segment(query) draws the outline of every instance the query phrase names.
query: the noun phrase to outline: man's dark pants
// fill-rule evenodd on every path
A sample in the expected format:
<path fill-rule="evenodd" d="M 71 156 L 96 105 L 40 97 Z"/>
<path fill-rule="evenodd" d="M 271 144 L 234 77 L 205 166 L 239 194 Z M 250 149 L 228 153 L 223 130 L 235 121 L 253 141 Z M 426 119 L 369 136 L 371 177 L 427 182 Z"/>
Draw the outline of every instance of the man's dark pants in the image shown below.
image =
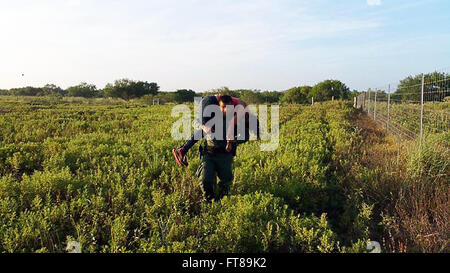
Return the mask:
<path fill-rule="evenodd" d="M 214 199 L 217 201 L 221 199 L 228 194 L 233 180 L 232 164 L 233 162 L 233 153 L 214 153 L 206 152 L 203 154 L 202 161 L 203 167 L 201 175 L 201 180 L 203 187 L 205 198 L 209 201 Z M 215 175 L 216 173 L 219 180 L 216 186 L 216 179 Z"/>

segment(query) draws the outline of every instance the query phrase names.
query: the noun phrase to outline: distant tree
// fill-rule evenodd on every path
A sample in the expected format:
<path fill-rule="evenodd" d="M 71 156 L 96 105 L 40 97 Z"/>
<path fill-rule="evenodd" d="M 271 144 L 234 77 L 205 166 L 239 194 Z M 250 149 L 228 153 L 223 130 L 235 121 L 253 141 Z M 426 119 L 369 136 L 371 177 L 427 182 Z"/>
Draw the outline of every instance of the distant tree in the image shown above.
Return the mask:
<path fill-rule="evenodd" d="M 309 99 L 311 98 L 311 94 L 312 88 L 311 86 L 301 86 L 301 90 L 302 94 L 308 99 L 304 102 L 307 103 L 309 103 Z"/>
<path fill-rule="evenodd" d="M 28 87 L 17 88 L 13 88 L 9 90 L 10 95 L 17 96 L 35 96 L 43 94 L 43 92 L 42 88 L 36 87 L 26 86 Z"/>
<path fill-rule="evenodd" d="M 67 96 L 76 97 L 83 97 L 88 98 L 99 97 L 100 93 L 97 89 L 95 85 L 91 84 L 88 84 L 84 82 L 78 85 L 67 88 Z"/>
<path fill-rule="evenodd" d="M 0 95 L 5 96 L 6 95 L 10 95 L 10 91 L 8 90 L 6 90 L 0 89 Z"/>
<path fill-rule="evenodd" d="M 314 97 L 314 101 L 322 101 L 331 100 L 334 95 L 334 99 L 348 99 L 350 92 L 349 88 L 343 83 L 337 80 L 326 80 L 319 83 L 312 88 L 310 93 L 310 97 Z"/>
<path fill-rule="evenodd" d="M 302 86 L 298 87 L 295 87 L 290 89 L 285 92 L 284 93 L 280 100 L 280 102 L 287 103 L 302 104 L 307 102 L 307 99 L 311 89 L 311 87 L 307 86 Z"/>
<path fill-rule="evenodd" d="M 141 97 L 145 95 L 149 95 L 150 94 L 155 95 L 158 93 L 159 87 L 155 82 L 150 83 L 141 81 L 134 81 L 126 79 L 115 80 L 114 84 L 107 84 L 103 91 L 106 97 L 116 97 L 121 98 L 127 100 L 134 98 Z"/>
<path fill-rule="evenodd" d="M 385 90 L 377 90 L 377 100 L 380 101 L 387 101 L 388 96 Z"/>
<path fill-rule="evenodd" d="M 181 89 L 182 90 L 177 90 L 174 95 L 175 102 L 179 103 L 188 102 L 193 102 L 196 95 L 196 94 L 193 90 Z"/>
<path fill-rule="evenodd" d="M 57 95 L 64 96 L 66 93 L 66 91 L 61 88 L 60 87 L 53 84 L 46 84 L 42 89 L 41 93 L 37 95 Z"/>
<path fill-rule="evenodd" d="M 244 101 L 248 104 L 258 104 L 264 102 L 262 94 L 257 90 L 252 90 L 243 89 L 239 90 L 235 90 L 238 94 L 234 95 Z"/>
<path fill-rule="evenodd" d="M 264 103 L 275 103 L 279 102 L 279 101 L 283 94 L 282 92 L 272 91 L 265 91 L 261 93 L 262 99 Z"/>
<path fill-rule="evenodd" d="M 161 104 L 173 102 L 177 102 L 176 93 L 177 92 L 160 92 L 156 95 L 152 95 L 154 96 L 151 98 L 159 99 L 159 101 Z"/>
<path fill-rule="evenodd" d="M 217 94 L 228 95 L 235 97 L 239 97 L 240 95 L 238 91 L 232 90 L 231 90 L 227 87 L 222 87 L 220 88 L 212 89 L 208 91 L 201 93 L 202 96 L 217 95 Z"/>
<path fill-rule="evenodd" d="M 349 98 L 352 98 L 361 94 L 362 93 L 356 90 L 354 90 L 349 93 Z"/>
<path fill-rule="evenodd" d="M 267 91 L 261 92 L 260 90 L 254 89 L 255 90 L 243 89 L 231 90 L 227 87 L 221 87 L 223 88 L 214 89 L 201 93 L 197 93 L 197 96 L 201 96 L 203 97 L 211 95 L 221 94 L 228 95 L 239 98 L 243 100 L 249 104 L 270 103 L 275 103 L 279 101 L 281 97 L 284 93 L 283 92 L 271 91 L 273 92 Z"/>
<path fill-rule="evenodd" d="M 424 97 L 425 101 L 429 100 L 430 101 L 443 100 L 446 95 L 450 95 L 448 91 L 450 88 L 450 81 L 440 81 L 443 79 L 448 78 L 449 74 L 445 73 L 437 72 L 426 74 L 424 75 L 426 85 L 425 86 L 424 91 L 430 93 Z M 412 101 L 419 102 L 421 99 L 421 91 L 422 73 L 414 76 L 409 76 L 400 81 L 396 91 L 392 96 L 393 99 L 401 100 L 406 101 Z M 430 84 L 435 83 L 437 84 Z"/>

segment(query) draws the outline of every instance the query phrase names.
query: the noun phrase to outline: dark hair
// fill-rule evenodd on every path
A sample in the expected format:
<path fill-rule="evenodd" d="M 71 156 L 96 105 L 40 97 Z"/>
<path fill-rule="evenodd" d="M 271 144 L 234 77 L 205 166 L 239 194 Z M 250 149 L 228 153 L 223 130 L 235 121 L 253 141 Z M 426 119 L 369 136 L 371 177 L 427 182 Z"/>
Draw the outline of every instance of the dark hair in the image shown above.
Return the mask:
<path fill-rule="evenodd" d="M 232 97 L 228 95 L 223 95 L 221 96 L 219 101 L 220 101 L 226 104 L 231 104 L 232 102 Z"/>

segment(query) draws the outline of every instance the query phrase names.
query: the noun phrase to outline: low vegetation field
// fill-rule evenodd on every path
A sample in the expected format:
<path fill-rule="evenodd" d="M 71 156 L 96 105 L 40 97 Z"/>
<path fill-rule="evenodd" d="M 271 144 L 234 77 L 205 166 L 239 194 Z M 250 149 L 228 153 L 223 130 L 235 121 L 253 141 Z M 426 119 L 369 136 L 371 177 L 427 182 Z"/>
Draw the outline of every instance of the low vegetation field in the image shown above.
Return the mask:
<path fill-rule="evenodd" d="M 171 149 L 183 144 L 171 138 L 171 126 L 176 119 L 171 116 L 172 105 L 148 105 L 142 102 L 99 99 L 51 98 L 20 98 L 4 96 L 0 98 L 0 252 L 64 252 L 68 241 L 79 241 L 83 252 L 365 252 L 367 241 L 379 241 L 384 252 L 449 252 L 450 211 L 449 168 L 450 136 L 448 130 L 433 135 L 420 147 L 414 142 L 396 142 L 362 113 L 352 108 L 350 103 L 341 101 L 318 103 L 313 106 L 280 105 L 280 145 L 275 152 L 260 152 L 260 142 L 249 142 L 239 147 L 234 162 L 234 180 L 230 195 L 219 203 L 207 204 L 202 199 L 202 191 L 196 172 L 200 162 L 196 146 L 189 152 L 187 169 L 178 167 L 172 158 Z M 433 145 L 438 140 L 442 145 Z"/>

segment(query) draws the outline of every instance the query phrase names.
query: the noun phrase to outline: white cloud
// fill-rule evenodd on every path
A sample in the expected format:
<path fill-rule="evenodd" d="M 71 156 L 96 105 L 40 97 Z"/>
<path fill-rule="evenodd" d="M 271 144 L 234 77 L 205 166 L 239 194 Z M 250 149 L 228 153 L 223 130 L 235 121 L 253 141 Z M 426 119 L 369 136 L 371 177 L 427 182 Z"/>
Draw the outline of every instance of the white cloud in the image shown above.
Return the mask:
<path fill-rule="evenodd" d="M 370 6 L 380 6 L 382 4 L 381 0 L 367 0 L 367 4 Z"/>

